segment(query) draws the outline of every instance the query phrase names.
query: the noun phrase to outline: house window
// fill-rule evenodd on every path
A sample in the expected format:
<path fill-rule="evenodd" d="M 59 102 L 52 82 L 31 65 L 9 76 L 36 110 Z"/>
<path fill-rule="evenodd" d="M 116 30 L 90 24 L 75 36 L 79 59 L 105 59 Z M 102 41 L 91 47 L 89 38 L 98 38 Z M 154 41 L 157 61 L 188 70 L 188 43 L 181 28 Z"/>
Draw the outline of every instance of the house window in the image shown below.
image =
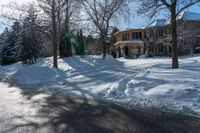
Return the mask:
<path fill-rule="evenodd" d="M 144 31 L 144 38 L 147 38 L 147 33 L 148 32 Z"/>
<path fill-rule="evenodd" d="M 150 43 L 150 53 L 154 53 L 154 44 L 152 43 Z"/>
<path fill-rule="evenodd" d="M 154 37 L 154 30 L 152 28 L 150 31 L 150 37 Z"/>
<path fill-rule="evenodd" d="M 133 32 L 132 35 L 132 39 L 142 39 L 142 33 L 140 32 Z"/>
<path fill-rule="evenodd" d="M 200 36 L 198 37 L 197 38 L 197 43 L 195 47 L 195 53 L 200 53 Z"/>
<path fill-rule="evenodd" d="M 163 34 L 168 34 L 168 28 L 169 27 L 165 26 L 163 32 L 165 33 Z"/>
<path fill-rule="evenodd" d="M 164 51 L 164 47 L 162 43 L 160 43 L 159 46 L 159 53 L 163 53 Z"/>
<path fill-rule="evenodd" d="M 139 38 L 137 39 L 142 39 L 142 34 L 143 33 L 139 32 Z"/>
<path fill-rule="evenodd" d="M 132 39 L 137 39 L 138 37 L 138 36 L 137 32 L 133 32 L 132 35 Z"/>
<path fill-rule="evenodd" d="M 157 35 L 159 36 L 157 37 L 162 37 L 163 35 L 163 29 L 158 29 Z"/>
<path fill-rule="evenodd" d="M 197 37 L 197 45 L 200 46 L 200 37 Z"/>
<path fill-rule="evenodd" d="M 131 39 L 129 37 L 129 33 L 125 33 L 123 34 L 122 35 L 122 41 L 125 41 Z"/>

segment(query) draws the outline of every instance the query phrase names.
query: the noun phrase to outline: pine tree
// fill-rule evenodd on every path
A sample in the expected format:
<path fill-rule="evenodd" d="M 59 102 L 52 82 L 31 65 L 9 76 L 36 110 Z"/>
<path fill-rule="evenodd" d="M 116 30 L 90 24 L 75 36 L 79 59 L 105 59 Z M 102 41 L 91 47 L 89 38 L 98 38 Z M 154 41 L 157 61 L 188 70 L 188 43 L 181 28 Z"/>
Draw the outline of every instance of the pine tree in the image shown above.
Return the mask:
<path fill-rule="evenodd" d="M 6 27 L 4 31 L 0 34 L 0 55 L 1 53 L 1 52 L 4 46 L 6 45 L 5 42 L 7 40 L 8 34 L 8 28 Z M 1 60 L 1 59 L 0 58 L 0 60 Z"/>
<path fill-rule="evenodd" d="M 20 26 L 19 22 L 14 22 L 13 26 L 12 27 L 11 31 L 8 31 L 7 36 L 4 42 L 4 46 L 2 51 L 1 54 L 1 65 L 7 65 L 15 63 L 18 61 L 19 44 L 19 38 L 20 30 Z"/>
<path fill-rule="evenodd" d="M 20 52 L 20 60 L 23 61 L 24 64 L 34 64 L 39 57 L 40 51 L 42 49 L 41 40 L 40 34 L 37 33 L 34 26 L 34 21 L 32 17 L 32 19 L 28 17 L 26 18 L 25 19 L 23 25 L 23 29 L 21 37 L 21 44 L 22 46 Z"/>
<path fill-rule="evenodd" d="M 115 48 L 114 44 L 115 44 L 117 40 L 116 41 L 115 33 L 119 31 L 120 30 L 116 27 L 115 26 L 112 30 L 111 37 L 111 43 L 112 47 L 111 45 L 112 49 L 112 54 L 113 58 L 116 58 L 117 56 L 116 52 L 117 54 L 117 50 Z"/>
<path fill-rule="evenodd" d="M 77 32 L 77 36 L 78 46 L 78 53 L 76 54 L 80 55 L 84 55 L 85 53 L 84 40 L 82 29 L 81 30 Z"/>
<path fill-rule="evenodd" d="M 72 56 L 72 45 L 70 39 L 70 34 L 68 32 L 64 32 L 61 36 L 60 43 L 59 52 L 60 50 L 60 56 L 61 58 L 68 57 Z"/>

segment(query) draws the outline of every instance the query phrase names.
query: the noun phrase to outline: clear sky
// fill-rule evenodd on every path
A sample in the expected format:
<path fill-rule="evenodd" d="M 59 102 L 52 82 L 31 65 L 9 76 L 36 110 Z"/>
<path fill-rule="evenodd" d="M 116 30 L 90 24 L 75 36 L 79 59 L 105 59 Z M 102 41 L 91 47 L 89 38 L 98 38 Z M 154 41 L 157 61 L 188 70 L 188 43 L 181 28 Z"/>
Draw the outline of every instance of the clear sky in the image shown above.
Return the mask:
<path fill-rule="evenodd" d="M 145 26 L 152 21 L 153 21 L 146 17 L 146 18 L 143 16 L 135 16 L 134 19 L 133 17 L 129 23 L 120 23 L 116 24 L 118 28 L 122 29 L 131 28 L 140 28 Z M 200 13 L 200 6 L 194 6 L 189 9 L 188 10 L 195 12 Z M 17 0 L 0 0 L 0 6 L 6 4 L 10 3 L 11 2 L 15 1 Z M 18 0 L 16 1 L 20 3 L 27 2 L 33 1 L 31 0 Z M 0 31 L 1 33 L 4 29 L 4 26 L 2 25 L 0 25 Z M 157 17 L 159 18 L 163 18 L 165 17 L 161 14 L 161 15 Z"/>

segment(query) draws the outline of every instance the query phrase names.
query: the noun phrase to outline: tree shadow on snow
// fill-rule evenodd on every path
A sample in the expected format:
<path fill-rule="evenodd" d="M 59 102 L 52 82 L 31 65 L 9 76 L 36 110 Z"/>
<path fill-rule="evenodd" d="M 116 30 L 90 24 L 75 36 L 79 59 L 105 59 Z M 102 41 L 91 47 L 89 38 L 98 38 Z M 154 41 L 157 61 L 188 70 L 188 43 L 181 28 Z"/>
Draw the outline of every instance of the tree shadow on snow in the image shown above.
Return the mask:
<path fill-rule="evenodd" d="M 115 59 L 109 60 L 104 60 L 100 58 L 86 57 L 84 58 L 74 57 L 72 58 L 68 58 L 64 59 L 65 64 L 66 63 L 74 69 L 74 70 L 70 71 L 72 72 L 70 77 L 74 77 L 80 75 L 93 79 L 96 81 L 109 82 L 113 82 L 119 80 L 126 75 L 123 74 L 129 74 L 130 76 L 131 72 L 133 74 L 135 73 L 134 69 L 127 69 L 124 65 L 124 63 Z"/>

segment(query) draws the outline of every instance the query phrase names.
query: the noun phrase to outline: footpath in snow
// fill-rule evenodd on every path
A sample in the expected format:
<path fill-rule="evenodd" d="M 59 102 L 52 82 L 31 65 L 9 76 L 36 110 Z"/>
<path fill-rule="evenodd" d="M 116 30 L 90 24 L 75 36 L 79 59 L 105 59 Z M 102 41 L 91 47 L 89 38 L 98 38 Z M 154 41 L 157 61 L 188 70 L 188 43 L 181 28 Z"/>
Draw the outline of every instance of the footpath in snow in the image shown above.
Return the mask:
<path fill-rule="evenodd" d="M 171 63 L 171 58 L 123 59 L 124 58 L 116 59 L 111 58 L 109 55 L 105 61 L 99 56 L 87 56 L 83 58 L 78 57 L 74 57 L 62 59 L 59 59 L 59 69 L 52 68 L 52 58 L 48 58 L 40 59 L 35 65 L 24 65 L 20 63 L 8 66 L 0 66 L 0 77 L 2 81 L 10 83 L 16 83 L 22 85 L 35 86 L 39 86 L 54 93 L 71 94 L 75 94 L 90 98 L 98 99 L 117 103 L 124 106 L 133 107 L 155 108 L 165 111 L 170 111 L 195 114 L 200 114 L 200 56 L 197 55 L 193 57 L 180 57 L 180 69 L 174 70 L 170 69 Z"/>

